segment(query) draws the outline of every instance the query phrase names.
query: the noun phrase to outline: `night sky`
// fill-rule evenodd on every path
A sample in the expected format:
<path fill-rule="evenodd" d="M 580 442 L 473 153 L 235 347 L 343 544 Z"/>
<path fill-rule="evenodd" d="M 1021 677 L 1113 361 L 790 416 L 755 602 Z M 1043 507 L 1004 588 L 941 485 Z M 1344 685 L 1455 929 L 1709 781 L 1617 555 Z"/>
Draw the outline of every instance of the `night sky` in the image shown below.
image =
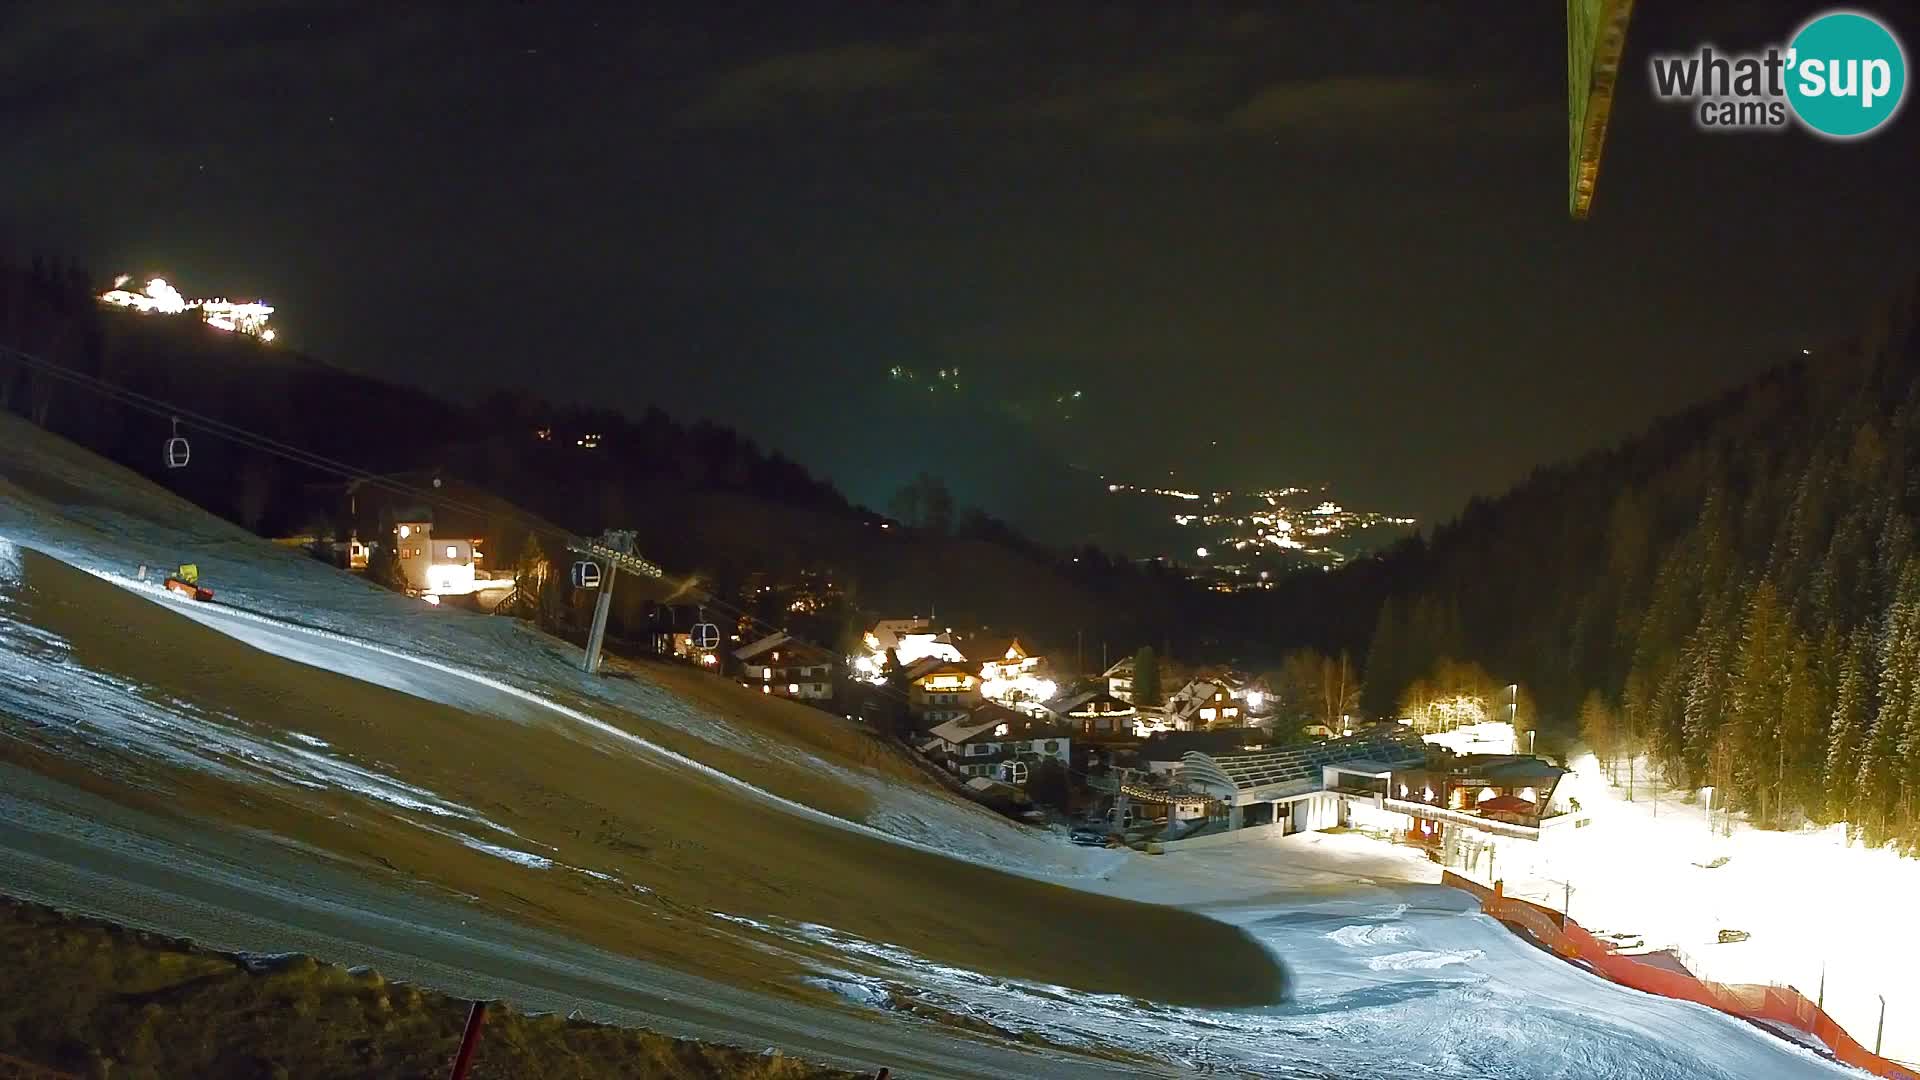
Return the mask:
<path fill-rule="evenodd" d="M 874 505 L 921 468 L 947 477 L 958 495 L 1052 538 L 1074 536 L 1105 477 L 1207 487 L 1330 483 L 1347 504 L 1435 519 L 1547 462 L 1611 442 L 1780 359 L 1845 334 L 1920 260 L 1920 125 L 1911 106 L 1877 137 L 1845 145 L 1791 132 L 1708 136 L 1648 92 L 1647 52 L 1774 43 L 1825 4 L 1640 2 L 1591 222 L 1567 219 L 1563 3 L 1341 3 L 1253 8 L 1039 4 L 689 6 L 676 15 L 651 6 L 306 4 L 19 5 L 0 19 L 0 246 L 77 257 L 98 274 L 163 274 L 190 293 L 269 298 L 284 343 L 345 367 L 399 376 L 467 399 L 496 384 L 737 424 Z M 896 364 L 924 374 L 959 367 L 959 393 L 888 379 Z M 1920 26 L 1908 5 L 1867 5 L 1893 22 L 1914 57 Z M 1071 419 L 1051 401 L 1079 389 Z"/>

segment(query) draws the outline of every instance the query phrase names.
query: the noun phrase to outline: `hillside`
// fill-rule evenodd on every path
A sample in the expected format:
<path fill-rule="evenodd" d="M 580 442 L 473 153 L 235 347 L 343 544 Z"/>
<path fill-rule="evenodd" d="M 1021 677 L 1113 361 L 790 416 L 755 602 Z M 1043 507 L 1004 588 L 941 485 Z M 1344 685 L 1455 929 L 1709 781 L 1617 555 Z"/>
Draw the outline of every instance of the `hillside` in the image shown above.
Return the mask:
<path fill-rule="evenodd" d="M 1563 738 L 1582 731 L 1603 759 L 1642 747 L 1684 786 L 1715 785 L 1726 804 L 1765 824 L 1848 821 L 1867 841 L 1920 846 L 1920 570 L 1914 531 L 1920 510 L 1920 345 L 1911 286 L 1860 336 L 1792 359 L 1746 387 L 1653 426 L 1644 436 L 1571 464 L 1543 470 L 1505 497 L 1476 502 L 1424 544 L 1408 544 L 1375 561 L 1365 585 L 1387 582 L 1368 653 L 1368 707 L 1391 711 L 1401 690 L 1443 657 L 1477 662 L 1503 682 L 1520 681 L 1538 696 L 1546 724 Z"/>
<path fill-rule="evenodd" d="M 1544 1046 L 1622 1078 L 1839 1075 L 1815 1056 L 1714 1012 L 1617 987 L 1528 944 L 1479 912 L 1471 896 L 1432 884 L 1432 864 L 1357 836 L 1303 835 L 1154 855 L 1080 848 L 945 796 L 851 723 L 687 669 L 616 664 L 600 679 L 579 672 L 576 651 L 517 622 L 419 604 L 257 538 L 13 417 L 0 423 L 0 733 L 0 877 L 11 894 L 230 950 L 303 953 L 448 993 L 758 1049 L 772 1045 L 804 1059 L 917 1076 L 1370 1075 L 1455 1060 L 1463 1075 L 1539 1075 Z M 136 569 L 194 559 L 218 602 L 194 604 L 138 580 Z M 73 985 L 77 1031 L 108 1017 L 87 985 Z M 269 1030 L 249 1051 L 269 1056 L 300 1049 Z M 422 1045 L 396 1016 L 394 1053 Z M 365 996 L 313 1002 L 351 1015 Z"/>
<path fill-rule="evenodd" d="M 484 507 L 492 566 L 507 568 L 535 554 L 522 513 L 587 536 L 612 527 L 634 529 L 644 550 L 678 574 L 699 576 L 715 595 L 732 598 L 757 574 L 789 582 L 802 571 L 823 571 L 863 611 L 939 611 L 954 622 L 1018 627 L 1058 651 L 1079 640 L 1123 653 L 1144 642 L 1220 648 L 1221 603 L 1193 586 L 1087 549 L 1072 554 L 1050 550 L 978 511 L 960 511 L 942 528 L 912 529 L 848 502 L 832 485 L 743 434 L 709 422 L 680 423 L 656 409 L 635 417 L 526 392 L 454 386 L 430 394 L 394 378 L 370 378 L 247 337 L 211 331 L 188 317 L 158 317 L 99 307 L 84 272 L 0 265 L 0 342 L 75 371 L 271 437 L 277 442 L 375 473 L 442 478 Z M 0 407 L 67 437 L 259 535 L 340 537 L 374 527 L 364 506 L 351 514 L 342 477 L 198 431 L 189 418 L 181 430 L 193 439 L 194 469 L 165 469 L 158 450 L 172 430 L 168 416 L 138 409 L 0 357 Z M 820 638 L 838 637 L 860 618 L 848 608 L 827 613 L 805 629 Z M 613 632 L 638 638 L 650 628 L 644 606 L 616 609 Z"/>
<path fill-rule="evenodd" d="M 688 670 L 614 664 L 604 679 L 579 673 L 576 652 L 513 621 L 427 607 L 260 540 L 12 417 L 0 417 L 10 457 L 0 471 L 0 765 L 7 778 L 0 855 L 9 889 L 143 925 L 159 922 L 228 948 L 298 948 L 339 958 L 374 957 L 386 973 L 451 988 L 507 977 L 516 999 L 539 1008 L 596 1001 L 605 1020 L 668 1016 L 677 1029 L 806 1051 L 817 1042 L 790 1030 L 830 1031 L 845 990 L 832 976 L 881 943 L 918 960 L 1063 988 L 1218 1006 L 1276 1000 L 1284 978 L 1274 958 L 1239 929 L 1194 913 L 1076 892 L 1031 876 L 1084 877 L 1119 856 L 1077 849 L 951 797 L 849 722 Z M 137 580 L 136 566 L 196 560 L 220 603 L 192 605 Z M 1181 942 L 1175 967 L 1123 950 L 1085 949 L 1082 939 Z M 722 1008 L 708 990 L 659 990 L 690 978 L 733 988 L 737 1005 Z M 881 1041 L 875 1054 L 905 1065 L 920 1052 Z M 859 1066 L 842 1041 L 826 1056 Z"/>

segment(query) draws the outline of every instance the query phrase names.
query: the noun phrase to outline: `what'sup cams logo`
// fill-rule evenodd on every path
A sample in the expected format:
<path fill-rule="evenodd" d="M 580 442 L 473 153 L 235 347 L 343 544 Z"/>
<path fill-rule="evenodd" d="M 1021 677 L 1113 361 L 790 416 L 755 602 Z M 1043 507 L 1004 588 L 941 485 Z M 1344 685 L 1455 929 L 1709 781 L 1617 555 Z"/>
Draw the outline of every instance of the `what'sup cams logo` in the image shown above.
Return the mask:
<path fill-rule="evenodd" d="M 1771 46 L 1758 53 L 1728 54 L 1706 45 L 1691 53 L 1654 55 L 1649 62 L 1655 97 L 1690 104 L 1697 127 L 1711 131 L 1782 129 L 1795 122 L 1817 135 L 1837 140 L 1867 136 L 1884 127 L 1902 107 L 1908 69 L 1902 44 L 1883 21 L 1855 11 L 1830 11 L 1805 23 L 1784 46 Z"/>

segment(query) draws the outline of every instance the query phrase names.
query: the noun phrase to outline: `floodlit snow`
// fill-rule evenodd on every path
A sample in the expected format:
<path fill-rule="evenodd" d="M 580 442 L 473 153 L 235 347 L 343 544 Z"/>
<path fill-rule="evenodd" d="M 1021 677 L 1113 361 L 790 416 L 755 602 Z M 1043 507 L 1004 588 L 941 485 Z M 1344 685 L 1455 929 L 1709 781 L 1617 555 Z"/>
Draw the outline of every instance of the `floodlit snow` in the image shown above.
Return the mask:
<path fill-rule="evenodd" d="M 1368 958 L 1366 962 L 1369 968 L 1376 971 L 1404 971 L 1433 969 L 1484 958 L 1485 953 L 1478 949 L 1429 951 L 1412 950 Z"/>
<path fill-rule="evenodd" d="M 541 870 L 551 869 L 554 864 L 552 860 L 545 857 L 475 840 L 469 837 L 461 837 L 461 842 L 467 846 L 485 853 L 532 869 Z"/>
<path fill-rule="evenodd" d="M 1018 1036 L 1066 1046 L 1117 1048 L 1189 1073 L 1315 1077 L 1321 1076 L 1735 1078 L 1847 1075 L 1846 1071 L 1711 1010 L 1657 998 L 1603 982 L 1525 943 L 1489 918 L 1463 892 L 1393 879 L 1426 872 L 1427 865 L 1355 836 L 1306 836 L 1131 859 L 1093 887 L 1146 900 L 1176 897 L 1245 928 L 1287 960 L 1296 982 L 1296 999 L 1282 1006 L 1232 1011 L 1182 1008 L 995 977 L 926 960 L 898 946 L 816 925 L 715 914 L 770 950 L 805 957 L 820 965 L 811 983 L 882 1015 L 914 1007 L 956 1014 Z"/>
<path fill-rule="evenodd" d="M 1439 732 L 1422 736 L 1425 742 L 1449 749 L 1459 754 L 1510 754 L 1515 752 L 1516 740 L 1513 726 L 1508 721 L 1488 721 L 1464 725 L 1445 732 Z"/>
<path fill-rule="evenodd" d="M 1404 927 L 1389 925 L 1370 924 L 1344 926 L 1328 933 L 1326 938 L 1349 948 L 1362 948 L 1383 945 L 1403 944 L 1412 937 L 1411 933 Z"/>
<path fill-rule="evenodd" d="M 1701 976 L 1726 983 L 1788 983 L 1812 999 L 1820 997 L 1824 971 L 1824 1007 L 1853 1037 L 1871 1049 L 1880 1015 L 1879 995 L 1886 995 L 1885 1055 L 1897 1060 L 1920 1061 L 1920 943 L 1903 918 L 1912 897 L 1920 896 L 1920 861 L 1846 844 L 1843 827 L 1783 832 L 1753 829 L 1739 820 L 1730 839 L 1708 829 L 1704 797 L 1648 785 L 1644 762 L 1635 768 L 1635 801 L 1626 801 L 1624 764 L 1618 789 L 1606 783 L 1591 754 L 1575 757 L 1564 785 L 1594 822 L 1542 847 L 1531 865 L 1509 864 L 1502 872 L 1508 892 L 1558 908 L 1570 897 L 1571 916 L 1597 935 L 1620 933 L 1652 950 L 1678 946 Z M 1752 936 L 1742 943 L 1718 944 L 1720 929 L 1742 930 Z"/>

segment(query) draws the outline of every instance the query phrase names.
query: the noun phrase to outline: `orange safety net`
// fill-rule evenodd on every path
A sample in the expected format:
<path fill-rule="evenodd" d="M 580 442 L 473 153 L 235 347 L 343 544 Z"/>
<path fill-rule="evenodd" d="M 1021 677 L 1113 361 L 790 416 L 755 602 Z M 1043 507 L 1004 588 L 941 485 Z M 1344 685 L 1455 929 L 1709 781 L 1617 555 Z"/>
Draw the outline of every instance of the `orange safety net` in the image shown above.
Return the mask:
<path fill-rule="evenodd" d="M 1766 985 L 1722 983 L 1656 965 L 1616 951 L 1560 912 L 1504 895 L 1498 882 L 1492 890 L 1447 871 L 1443 883 L 1475 894 L 1488 915 L 1522 928 L 1561 957 L 1581 961 L 1611 980 L 1644 992 L 1702 1004 L 1736 1017 L 1782 1023 L 1814 1035 L 1831 1050 L 1838 1061 L 1893 1080 L 1920 1080 L 1920 1073 L 1868 1051 L 1813 1002 L 1791 987 Z"/>

